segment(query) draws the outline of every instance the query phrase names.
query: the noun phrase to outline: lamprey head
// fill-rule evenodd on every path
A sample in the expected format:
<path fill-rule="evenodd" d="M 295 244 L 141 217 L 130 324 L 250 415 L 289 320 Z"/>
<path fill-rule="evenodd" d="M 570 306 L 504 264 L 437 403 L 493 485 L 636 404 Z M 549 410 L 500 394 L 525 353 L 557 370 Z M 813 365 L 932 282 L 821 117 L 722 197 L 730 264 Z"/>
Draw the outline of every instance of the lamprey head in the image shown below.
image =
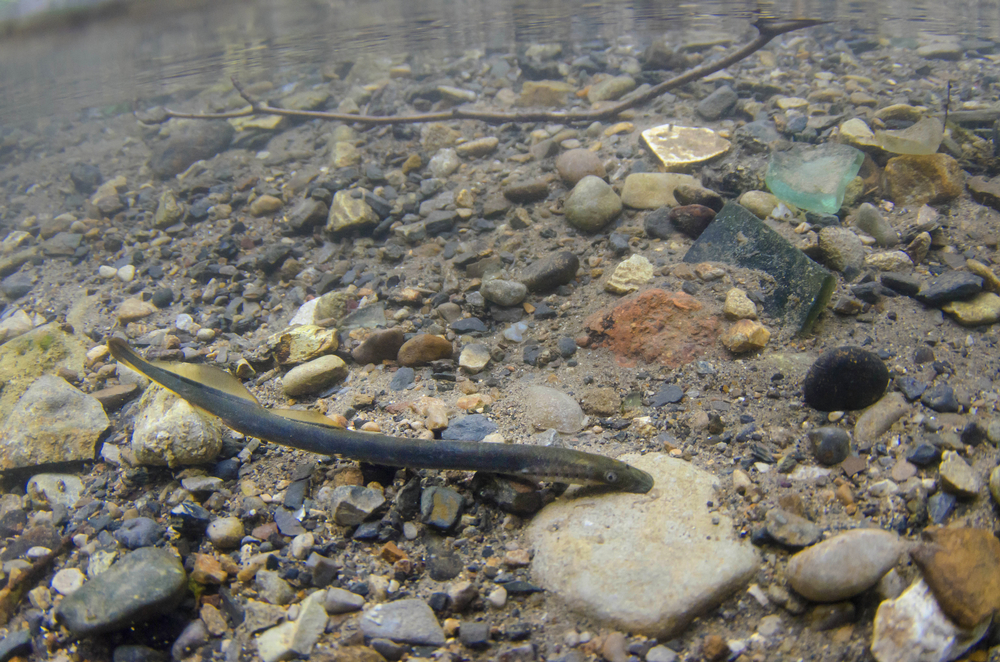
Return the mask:
<path fill-rule="evenodd" d="M 636 493 L 647 493 L 654 486 L 654 479 L 649 473 L 626 464 L 618 462 L 618 467 L 605 469 L 594 484 L 604 485 L 617 491 Z"/>

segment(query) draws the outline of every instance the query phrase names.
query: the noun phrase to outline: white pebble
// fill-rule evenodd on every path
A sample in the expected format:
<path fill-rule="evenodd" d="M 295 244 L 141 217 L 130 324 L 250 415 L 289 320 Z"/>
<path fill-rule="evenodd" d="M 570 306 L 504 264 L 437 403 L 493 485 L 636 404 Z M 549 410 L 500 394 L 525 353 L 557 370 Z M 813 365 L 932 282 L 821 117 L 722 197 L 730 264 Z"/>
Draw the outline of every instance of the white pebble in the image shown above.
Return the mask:
<path fill-rule="evenodd" d="M 87 578 L 82 571 L 77 568 L 64 568 L 55 574 L 50 584 L 53 589 L 62 595 L 68 595 L 76 591 L 83 586 Z"/>
<path fill-rule="evenodd" d="M 404 537 L 408 540 L 415 540 L 418 535 L 418 529 L 416 525 L 412 522 L 405 522 L 403 528 L 403 533 Z"/>
<path fill-rule="evenodd" d="M 117 270 L 117 276 L 121 281 L 126 282 L 131 282 L 134 278 L 136 269 L 134 265 L 129 264 L 124 266 Z"/>
<path fill-rule="evenodd" d="M 190 331 L 195 324 L 191 315 L 185 313 L 177 314 L 174 325 L 178 330 L 191 332 Z"/>
<path fill-rule="evenodd" d="M 202 328 L 197 331 L 196 335 L 196 339 L 201 342 L 208 342 L 212 341 L 215 337 L 216 333 L 213 329 L 206 328 Z"/>
<path fill-rule="evenodd" d="M 114 267 L 105 265 L 101 265 L 98 270 L 99 276 L 106 279 L 114 278 L 118 272 Z"/>
<path fill-rule="evenodd" d="M 507 599 L 507 590 L 501 586 L 489 593 L 487 597 L 489 604 L 498 609 L 505 606 Z"/>
<path fill-rule="evenodd" d="M 37 560 L 42 558 L 51 553 L 51 549 L 41 546 L 36 546 L 28 549 L 25 553 L 25 557 L 29 560 Z"/>
<path fill-rule="evenodd" d="M 306 558 L 313 548 L 315 543 L 314 535 L 309 532 L 295 536 L 290 543 L 290 552 L 293 558 L 301 560 Z"/>

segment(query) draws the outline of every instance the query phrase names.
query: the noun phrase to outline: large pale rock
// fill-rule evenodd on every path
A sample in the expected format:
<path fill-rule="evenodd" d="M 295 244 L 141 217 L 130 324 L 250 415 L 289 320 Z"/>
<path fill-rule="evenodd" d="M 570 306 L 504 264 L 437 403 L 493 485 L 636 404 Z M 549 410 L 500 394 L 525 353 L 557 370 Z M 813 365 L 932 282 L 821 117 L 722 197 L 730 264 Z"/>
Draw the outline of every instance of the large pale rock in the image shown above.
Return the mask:
<path fill-rule="evenodd" d="M 545 507 L 531 522 L 527 532 L 535 553 L 531 566 L 534 579 L 573 608 L 603 625 L 653 637 L 668 638 L 679 632 L 686 624 L 744 586 L 757 570 L 758 558 L 752 546 L 736 539 L 730 518 L 710 511 L 705 503 L 718 499 L 718 479 L 686 462 L 660 454 L 622 456 L 621 460 L 652 473 L 656 482 L 652 491 L 644 495 L 610 494 L 564 498 Z"/>
<path fill-rule="evenodd" d="M 364 229 L 375 226 L 378 222 L 378 217 L 370 206 L 361 197 L 355 198 L 349 190 L 341 190 L 336 193 L 330 206 L 328 220 L 326 227 L 327 232 L 334 234 L 346 233 L 351 231 Z"/>
<path fill-rule="evenodd" d="M 988 629 L 989 619 L 973 630 L 965 630 L 958 627 L 944 614 L 932 595 L 928 586 L 922 579 L 913 584 L 896 599 L 883 601 L 876 612 L 871 649 L 873 655 L 878 662 L 945 662 L 955 659 L 981 639 Z"/>
<path fill-rule="evenodd" d="M 878 529 L 856 529 L 843 533 L 806 549 L 794 555 L 789 561 L 786 574 L 793 589 L 808 599 L 820 602 L 835 602 L 853 597 L 873 586 L 895 565 L 906 546 L 896 534 Z"/>
<path fill-rule="evenodd" d="M 284 365 L 293 365 L 306 362 L 327 354 L 331 354 L 338 349 L 339 343 L 336 329 L 320 327 L 312 324 L 308 324 L 287 329 L 268 338 L 266 344 L 279 364 Z"/>
<path fill-rule="evenodd" d="M 132 450 L 139 464 L 175 467 L 205 463 L 214 459 L 221 450 L 224 426 L 218 419 L 195 408 L 187 402 L 159 386 L 148 388 L 140 400 L 132 440 Z"/>
<path fill-rule="evenodd" d="M 686 184 L 697 187 L 701 186 L 701 181 L 691 175 L 671 173 L 633 173 L 626 177 L 621 195 L 622 201 L 626 206 L 639 209 L 656 209 L 663 206 L 677 206 L 678 203 L 674 196 L 674 191 L 680 186 Z"/>
<path fill-rule="evenodd" d="M 97 441 L 110 424 L 101 404 L 93 397 L 83 393 L 58 376 L 44 375 L 33 382 L 19 400 L 0 430 L 0 471 L 56 463 L 94 460 Z"/>

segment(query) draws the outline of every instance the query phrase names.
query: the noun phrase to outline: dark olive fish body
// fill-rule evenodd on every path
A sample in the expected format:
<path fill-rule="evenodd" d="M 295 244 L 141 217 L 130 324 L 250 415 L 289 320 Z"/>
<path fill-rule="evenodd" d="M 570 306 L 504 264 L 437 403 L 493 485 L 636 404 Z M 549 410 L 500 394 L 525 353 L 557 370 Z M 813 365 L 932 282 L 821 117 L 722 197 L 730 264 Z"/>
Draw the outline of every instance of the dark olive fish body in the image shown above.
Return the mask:
<path fill-rule="evenodd" d="M 653 479 L 648 473 L 607 457 L 564 448 L 457 441 L 436 441 L 398 438 L 379 434 L 356 432 L 314 422 L 286 417 L 265 409 L 250 397 L 241 397 L 208 385 L 143 360 L 121 339 L 113 338 L 107 342 L 112 355 L 118 360 L 194 405 L 218 417 L 228 426 L 246 435 L 321 455 L 338 455 L 358 461 L 397 467 L 482 471 L 547 481 L 600 485 L 620 491 L 644 493 L 653 487 Z"/>

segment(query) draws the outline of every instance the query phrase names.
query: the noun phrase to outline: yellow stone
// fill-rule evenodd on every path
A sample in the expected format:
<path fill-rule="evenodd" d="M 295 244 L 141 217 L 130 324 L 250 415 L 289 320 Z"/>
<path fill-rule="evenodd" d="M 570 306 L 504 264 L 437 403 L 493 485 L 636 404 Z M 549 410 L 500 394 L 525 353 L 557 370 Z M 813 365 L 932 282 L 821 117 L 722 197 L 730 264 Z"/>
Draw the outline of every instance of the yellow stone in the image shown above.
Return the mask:
<path fill-rule="evenodd" d="M 237 131 L 242 131 L 251 129 L 270 130 L 278 129 L 285 121 L 286 117 L 279 115 L 265 115 L 261 116 L 239 117 L 228 120 Z"/>
<path fill-rule="evenodd" d="M 576 90 L 573 86 L 560 81 L 525 81 L 520 95 L 517 101 L 518 106 L 561 106 L 565 104 L 566 96 Z"/>
<path fill-rule="evenodd" d="M 624 133 L 630 133 L 635 129 L 634 124 L 630 122 L 619 122 L 605 129 L 604 136 L 609 136 Z"/>
<path fill-rule="evenodd" d="M 271 351 L 276 361 L 282 365 L 292 365 L 306 362 L 323 355 L 335 352 L 339 345 L 337 329 L 320 327 L 315 325 L 301 325 L 273 335 L 267 339 L 266 345 Z"/>
<path fill-rule="evenodd" d="M 361 160 L 361 156 L 356 147 L 351 142 L 342 141 L 335 143 L 332 152 L 332 161 L 335 167 L 340 168 L 354 166 L 360 164 Z"/>
<path fill-rule="evenodd" d="M 864 121 L 858 118 L 853 118 L 843 123 L 839 129 L 841 142 L 856 147 L 878 147 L 879 145 L 874 133 Z"/>
<path fill-rule="evenodd" d="M 807 99 L 796 97 L 779 97 L 775 102 L 778 107 L 783 110 L 802 108 L 808 106 L 809 103 Z"/>
<path fill-rule="evenodd" d="M 640 286 L 652 280 L 653 276 L 653 266 L 648 259 L 640 255 L 635 254 L 618 265 L 605 285 L 605 290 L 615 294 L 625 294 L 638 290 Z"/>
<path fill-rule="evenodd" d="M 727 152 L 731 143 L 709 128 L 686 127 L 669 124 L 646 129 L 641 135 L 644 142 L 653 154 L 659 159 L 667 171 L 679 171 L 715 158 Z"/>
<path fill-rule="evenodd" d="M 1000 296 L 991 292 L 982 292 L 970 300 L 966 301 L 951 301 L 941 307 L 943 311 L 955 317 L 956 321 L 965 326 L 989 325 L 1000 321 Z"/>
<path fill-rule="evenodd" d="M 728 330 L 724 332 L 721 338 L 722 343 L 732 352 L 739 353 L 761 349 L 767 345 L 771 334 L 764 326 L 755 321 L 748 319 L 741 319 L 732 325 Z"/>
<path fill-rule="evenodd" d="M 401 169 L 404 174 L 408 174 L 413 171 L 418 170 L 422 167 L 422 160 L 420 156 L 414 153 L 409 155 L 402 165 Z"/>
<path fill-rule="evenodd" d="M 455 198 L 455 202 L 458 207 L 470 209 L 474 207 L 475 199 L 474 195 L 467 189 L 463 188 L 459 192 Z"/>
<path fill-rule="evenodd" d="M 989 291 L 1000 292 L 1000 277 L 984 264 L 975 260 L 968 259 L 966 263 L 967 268 L 973 273 L 984 279 L 984 288 Z"/>

